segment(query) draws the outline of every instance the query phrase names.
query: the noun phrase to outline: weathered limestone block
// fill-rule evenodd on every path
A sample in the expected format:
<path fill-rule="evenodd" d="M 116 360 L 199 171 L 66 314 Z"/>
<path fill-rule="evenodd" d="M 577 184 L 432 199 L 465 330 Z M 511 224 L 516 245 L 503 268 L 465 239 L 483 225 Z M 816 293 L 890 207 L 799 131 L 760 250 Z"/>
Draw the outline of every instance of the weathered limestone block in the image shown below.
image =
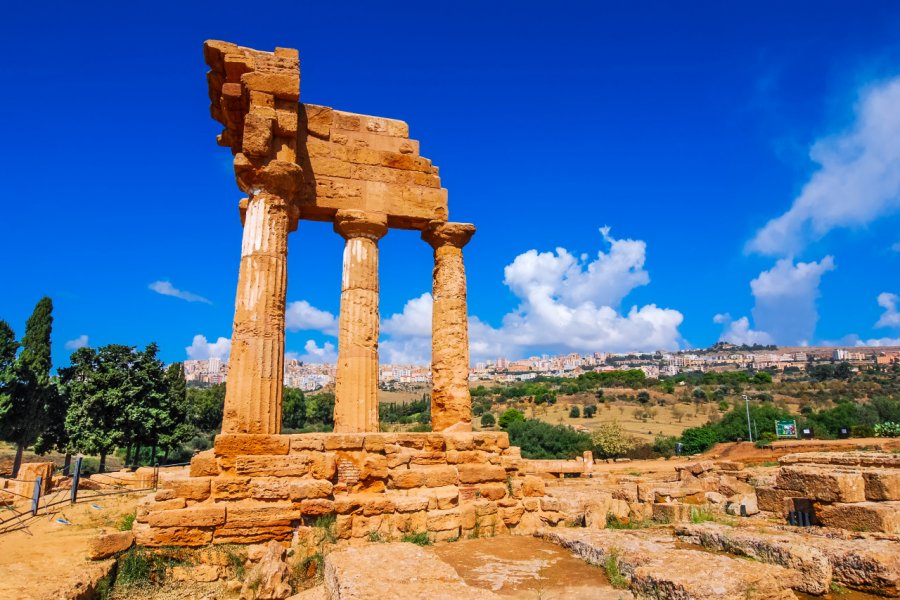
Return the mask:
<path fill-rule="evenodd" d="M 799 576 L 790 584 L 793 589 L 810 594 L 819 595 L 829 593 L 832 579 L 832 567 L 827 557 L 822 551 L 804 544 L 804 539 L 798 536 L 746 530 L 709 523 L 697 525 L 678 525 L 674 532 L 683 540 L 712 550 L 749 557 L 762 562 L 781 566 L 796 572 Z"/>
<path fill-rule="evenodd" d="M 249 482 L 249 494 L 252 499 L 267 500 L 274 499 L 283 500 L 289 498 L 289 480 L 285 478 L 273 477 L 261 477 L 257 478 L 251 478 Z"/>
<path fill-rule="evenodd" d="M 756 490 L 758 508 L 763 511 L 782 513 L 784 505 L 784 499 L 797 496 L 798 492 L 771 487 L 757 487 Z"/>
<path fill-rule="evenodd" d="M 439 598 L 443 600 L 496 600 L 497 596 L 488 591 L 468 586 L 451 566 L 437 558 L 433 550 L 406 543 L 374 544 L 349 548 L 329 553 L 325 560 L 325 589 L 327 597 L 336 600 L 380 600 L 386 598 Z M 370 565 L 391 565 L 386 569 L 372 569 Z"/>
<path fill-rule="evenodd" d="M 900 502 L 860 502 L 851 504 L 816 505 L 815 512 L 816 518 L 822 525 L 855 531 L 882 532 L 892 534 L 900 534 Z"/>
<path fill-rule="evenodd" d="M 222 566 L 201 564 L 192 566 L 176 566 L 172 568 L 172 579 L 176 581 L 193 582 L 213 582 L 218 580 L 223 574 Z"/>
<path fill-rule="evenodd" d="M 225 522 L 227 526 L 232 528 L 243 527 L 282 527 L 289 526 L 302 519 L 302 511 L 290 503 L 282 502 L 268 502 L 243 501 L 228 504 Z"/>
<path fill-rule="evenodd" d="M 218 463 L 213 450 L 207 450 L 196 455 L 191 459 L 190 468 L 190 477 L 218 476 L 219 472 Z"/>
<path fill-rule="evenodd" d="M 361 434 L 348 434 L 336 433 L 334 434 L 327 434 L 324 439 L 325 446 L 325 450 L 342 450 L 346 451 L 357 450 L 362 450 L 364 442 L 365 436 Z"/>
<path fill-rule="evenodd" d="M 459 489 L 455 486 L 446 486 L 434 488 L 424 488 L 418 491 L 420 495 L 427 497 L 429 500 L 429 509 L 433 510 L 437 509 L 444 510 L 458 506 L 460 498 Z"/>
<path fill-rule="evenodd" d="M 89 544 L 88 551 L 88 558 L 91 560 L 103 560 L 128 549 L 134 544 L 134 533 L 131 531 L 124 532 L 104 533 L 92 539 Z"/>
<path fill-rule="evenodd" d="M 239 476 L 280 477 L 301 477 L 309 475 L 317 479 L 331 479 L 336 471 L 336 463 L 333 454 L 313 452 L 309 451 L 283 456 L 238 456 L 235 461 L 235 471 Z"/>
<path fill-rule="evenodd" d="M 147 518 L 148 524 L 153 527 L 211 527 L 224 524 L 226 519 L 226 510 L 224 506 L 218 505 L 198 505 L 198 506 L 175 510 L 159 511 L 150 513 Z"/>
<path fill-rule="evenodd" d="M 329 480 L 315 479 L 303 479 L 301 480 L 290 480 L 288 486 L 288 493 L 290 498 L 295 501 L 300 501 L 308 499 L 328 498 L 332 493 L 333 485 Z"/>
<path fill-rule="evenodd" d="M 507 476 L 505 469 L 499 466 L 483 464 L 462 464 L 457 467 L 459 475 L 459 481 L 462 483 L 479 483 L 497 481 L 505 481 Z"/>
<path fill-rule="evenodd" d="M 266 546 L 265 554 L 247 575 L 241 594 L 241 600 L 284 600 L 292 594 L 292 589 L 290 583 L 291 573 L 288 564 L 284 561 L 286 549 L 275 541 L 270 541 Z"/>
<path fill-rule="evenodd" d="M 900 456 L 894 454 L 874 452 L 802 452 L 804 453 L 788 454 L 779 459 L 780 464 L 784 465 L 801 464 L 834 465 L 839 466 L 893 468 L 900 468 Z"/>
<path fill-rule="evenodd" d="M 900 500 L 900 469 L 871 469 L 863 472 L 863 476 L 865 483 L 865 495 L 867 500 L 874 501 L 896 501 Z"/>
<path fill-rule="evenodd" d="M 148 524 L 140 523 L 134 523 L 133 530 L 136 544 L 149 547 L 172 546 L 201 546 L 209 544 L 213 537 L 213 528 L 192 526 L 186 527 L 154 527 Z"/>
<path fill-rule="evenodd" d="M 290 435 L 290 453 L 296 453 L 310 450 L 313 451 L 324 451 L 324 436 L 315 434 Z"/>
<path fill-rule="evenodd" d="M 523 479 L 522 486 L 522 494 L 526 497 L 539 497 L 545 495 L 545 484 L 541 478 L 533 476 L 527 476 Z"/>
<path fill-rule="evenodd" d="M 284 455 L 288 454 L 294 436 L 273 435 L 265 434 L 230 434 L 224 433 L 216 436 L 214 446 L 215 455 L 219 457 L 235 457 L 239 455 Z"/>
<path fill-rule="evenodd" d="M 865 482 L 860 472 L 840 472 L 833 469 L 797 465 L 781 467 L 777 479 L 777 487 L 786 490 L 798 491 L 804 497 L 824 502 L 865 502 Z"/>
<path fill-rule="evenodd" d="M 819 550 L 825 554 L 831 564 L 834 580 L 848 587 L 892 597 L 900 597 L 900 552 L 897 552 L 897 542 L 865 538 L 849 540 L 835 539 L 804 534 L 800 543 Z"/>
<path fill-rule="evenodd" d="M 199 502 L 206 500 L 210 496 L 211 484 L 211 478 L 207 477 L 176 477 L 165 479 L 161 474 L 160 481 L 160 487 L 171 490 L 176 497 Z"/>
<path fill-rule="evenodd" d="M 14 492 L 23 496 L 32 497 L 34 491 L 36 478 L 41 476 L 41 495 L 47 494 L 51 489 L 54 466 L 52 462 L 39 462 L 35 463 L 22 463 L 17 475 Z"/>

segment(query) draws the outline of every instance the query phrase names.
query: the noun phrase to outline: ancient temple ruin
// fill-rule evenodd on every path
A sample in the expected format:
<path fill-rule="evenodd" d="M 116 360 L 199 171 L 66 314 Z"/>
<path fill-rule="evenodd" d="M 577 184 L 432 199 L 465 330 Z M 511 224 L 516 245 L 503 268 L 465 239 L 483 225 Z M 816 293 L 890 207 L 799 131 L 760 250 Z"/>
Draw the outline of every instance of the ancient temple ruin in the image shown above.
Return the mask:
<path fill-rule="evenodd" d="M 195 455 L 188 473 L 161 473 L 159 490 L 142 501 L 137 511 L 136 542 L 148 546 L 288 540 L 320 515 L 335 515 L 335 535 L 342 540 L 377 534 L 391 540 L 410 533 L 426 533 L 433 539 L 532 532 L 541 525 L 556 525 L 562 518 L 557 499 L 546 496 L 542 479 L 524 474 L 524 462 L 505 432 L 472 432 L 465 273 L 462 250 L 476 231 L 472 224 L 448 222 L 447 193 L 432 162 L 421 155 L 404 122 L 300 103 L 300 75 L 298 51 L 279 48 L 270 54 L 219 41 L 205 43 L 212 116 L 225 127 L 217 141 L 232 150 L 238 187 L 248 196 L 240 202 L 243 236 L 223 425 L 212 450 Z M 286 286 L 287 236 L 303 220 L 328 221 L 346 241 L 343 259 L 334 433 L 281 435 Z M 378 349 L 379 327 L 378 241 L 393 228 L 418 230 L 433 252 L 432 433 L 380 433 L 378 418 Z"/>
<path fill-rule="evenodd" d="M 437 167 L 419 154 L 419 143 L 408 138 L 408 126 L 402 121 L 343 112 L 326 107 L 300 104 L 300 75 L 298 51 L 279 48 L 272 54 L 217 41 L 208 41 L 205 48 L 212 116 L 225 127 L 217 142 L 232 150 L 238 186 L 249 196 L 239 203 L 244 228 L 223 433 L 276 434 L 280 432 L 283 364 L 288 233 L 297 229 L 299 220 L 329 221 L 345 240 L 340 310 L 335 415 L 335 432 L 378 432 L 378 354 L 379 320 L 378 241 L 392 228 L 419 230 L 434 252 L 433 372 L 432 417 L 433 431 L 471 431 L 471 411 L 468 384 L 468 346 L 466 288 L 462 249 L 476 231 L 472 224 L 448 222 L 447 190 L 442 188 Z"/>

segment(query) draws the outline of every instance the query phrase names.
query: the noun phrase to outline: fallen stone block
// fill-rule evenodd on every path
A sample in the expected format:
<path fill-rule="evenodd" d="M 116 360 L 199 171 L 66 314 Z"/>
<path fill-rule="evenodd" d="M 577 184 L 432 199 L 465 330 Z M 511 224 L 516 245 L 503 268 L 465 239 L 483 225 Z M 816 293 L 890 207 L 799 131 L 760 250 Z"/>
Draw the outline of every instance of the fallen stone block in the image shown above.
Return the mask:
<path fill-rule="evenodd" d="M 325 596 L 332 600 L 381 600 L 385 598 L 434 598 L 444 600 L 498 600 L 498 596 L 488 591 L 468 586 L 451 566 L 439 559 L 433 551 L 408 543 L 374 544 L 335 551 L 327 555 L 325 561 Z M 379 565 L 390 566 L 379 569 Z"/>
<path fill-rule="evenodd" d="M 849 503 L 865 501 L 865 483 L 860 472 L 843 472 L 832 469 L 801 465 L 781 467 L 777 479 L 777 487 L 784 490 L 791 490 L 800 492 L 796 495 L 823 502 L 840 502 Z"/>
<path fill-rule="evenodd" d="M 832 580 L 832 567 L 826 555 L 821 551 L 806 544 L 803 536 L 784 533 L 765 533 L 709 523 L 678 525 L 675 530 L 676 535 L 683 540 L 712 550 L 749 557 L 765 563 L 777 565 L 789 569 L 799 575 L 789 584 L 792 589 L 810 594 L 819 595 L 829 592 Z"/>
<path fill-rule="evenodd" d="M 880 532 L 894 534 L 900 533 L 900 502 L 861 502 L 850 504 L 816 505 L 815 510 L 816 518 L 822 525 L 855 531 Z"/>
<path fill-rule="evenodd" d="M 740 494 L 730 497 L 726 503 L 725 509 L 728 514 L 736 516 L 750 516 L 760 513 L 758 506 L 757 497 L 755 493 L 750 494 Z"/>
<path fill-rule="evenodd" d="M 900 469 L 880 470 L 868 470 L 862 473 L 865 483 L 865 495 L 867 500 L 874 501 L 896 501 L 900 500 Z"/>
<path fill-rule="evenodd" d="M 128 549 L 134 544 L 134 535 L 130 530 L 125 532 L 105 533 L 98 536 L 90 541 L 88 549 L 88 557 L 92 560 L 103 560 Z"/>

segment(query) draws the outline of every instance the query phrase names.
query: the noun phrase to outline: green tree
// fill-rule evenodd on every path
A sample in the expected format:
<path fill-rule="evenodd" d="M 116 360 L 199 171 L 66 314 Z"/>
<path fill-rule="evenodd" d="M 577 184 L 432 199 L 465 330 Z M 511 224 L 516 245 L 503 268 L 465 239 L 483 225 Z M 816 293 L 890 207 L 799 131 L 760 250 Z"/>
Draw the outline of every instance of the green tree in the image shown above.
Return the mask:
<path fill-rule="evenodd" d="M 635 447 L 635 440 L 623 430 L 617 421 L 611 421 L 602 424 L 591 436 L 595 449 L 600 457 L 609 459 L 620 457 Z"/>
<path fill-rule="evenodd" d="M 489 412 L 486 412 L 482 414 L 480 422 L 482 427 L 486 428 L 490 427 L 494 427 L 496 424 L 496 420 L 493 414 Z"/>
<path fill-rule="evenodd" d="M 163 450 L 163 465 L 167 462 L 171 452 L 189 440 L 197 433 L 195 427 L 188 420 L 189 408 L 183 363 L 177 362 L 169 365 L 165 370 L 166 408 L 169 416 L 169 420 L 161 432 L 158 441 L 159 445 Z"/>
<path fill-rule="evenodd" d="M 51 359 L 52 301 L 47 297 L 43 297 L 37 304 L 32 314 L 26 322 L 26 328 L 16 366 L 16 381 L 13 385 L 8 409 L 0 426 L 0 437 L 13 442 L 17 447 L 11 476 L 17 476 L 25 447 L 34 443 L 46 424 L 48 404 L 52 404 L 53 384 L 50 379 Z"/>
<path fill-rule="evenodd" d="M 499 419 L 499 426 L 503 429 L 507 429 L 511 423 L 523 421 L 525 420 L 524 414 L 515 409 L 511 408 L 502 413 Z"/>
<path fill-rule="evenodd" d="M 579 406 L 575 405 L 574 405 L 570 408 L 569 417 L 572 418 L 579 418 L 581 413 L 580 412 Z"/>
<path fill-rule="evenodd" d="M 642 404 L 647 404 L 650 400 L 650 396 L 649 392 L 648 392 L 644 390 L 644 391 L 639 392 L 637 396 L 637 400 Z"/>
<path fill-rule="evenodd" d="M 63 470 L 68 475 L 72 455 L 69 437 L 65 427 L 65 419 L 69 403 L 68 398 L 57 376 L 52 378 L 53 385 L 47 401 L 47 418 L 45 427 L 35 442 L 35 453 L 42 455 L 50 451 L 63 452 L 65 456 Z"/>
<path fill-rule="evenodd" d="M 583 414 L 584 418 L 593 418 L 598 408 L 594 405 L 588 405 L 584 407 Z"/>
<path fill-rule="evenodd" d="M 719 441 L 717 431 L 710 425 L 704 425 L 704 426 L 685 429 L 682 433 L 681 440 L 683 447 L 684 453 L 688 455 L 702 453 Z"/>
<path fill-rule="evenodd" d="M 198 430 L 207 434 L 218 432 L 222 428 L 225 392 L 226 388 L 225 384 L 216 384 L 206 388 L 187 388 L 188 421 Z"/>
<path fill-rule="evenodd" d="M 0 426 L 4 422 L 4 418 L 11 406 L 13 389 L 17 379 L 16 374 L 16 356 L 19 345 L 15 338 L 14 332 L 7 322 L 0 320 Z"/>
<path fill-rule="evenodd" d="M 283 391 L 282 416 L 282 423 L 284 428 L 291 429 L 302 429 L 306 423 L 306 411 L 305 398 L 304 394 L 300 389 L 285 387 Z"/>
<path fill-rule="evenodd" d="M 511 444 L 520 448 L 523 457 L 531 459 L 570 459 L 580 455 L 586 450 L 591 449 L 591 440 L 589 435 L 576 431 L 570 427 L 562 425 L 552 425 L 542 421 L 530 420 L 517 420 L 508 424 L 507 430 L 509 434 Z"/>

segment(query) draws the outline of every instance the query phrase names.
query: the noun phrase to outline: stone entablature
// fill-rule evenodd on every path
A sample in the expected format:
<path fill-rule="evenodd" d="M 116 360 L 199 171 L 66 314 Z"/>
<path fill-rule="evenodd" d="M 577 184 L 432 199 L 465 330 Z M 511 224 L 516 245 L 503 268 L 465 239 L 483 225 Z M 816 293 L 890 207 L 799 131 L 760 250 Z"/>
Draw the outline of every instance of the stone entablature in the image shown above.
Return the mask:
<path fill-rule="evenodd" d="M 268 540 L 290 540 L 297 528 L 313 524 L 320 516 L 335 514 L 335 535 L 342 540 L 362 539 L 375 532 L 384 539 L 399 539 L 402 535 L 425 532 L 435 541 L 467 536 L 489 536 L 507 533 L 531 534 L 540 526 L 556 526 L 563 518 L 557 499 L 545 495 L 544 481 L 537 477 L 524 475 L 519 448 L 511 447 L 505 432 L 476 433 L 332 433 L 285 435 L 224 434 L 217 436 L 214 449 L 193 458 L 189 474 L 160 476 L 159 491 L 143 500 L 138 509 L 135 533 L 137 543 L 149 546 L 180 545 L 196 546 L 211 543 L 252 543 Z"/>

